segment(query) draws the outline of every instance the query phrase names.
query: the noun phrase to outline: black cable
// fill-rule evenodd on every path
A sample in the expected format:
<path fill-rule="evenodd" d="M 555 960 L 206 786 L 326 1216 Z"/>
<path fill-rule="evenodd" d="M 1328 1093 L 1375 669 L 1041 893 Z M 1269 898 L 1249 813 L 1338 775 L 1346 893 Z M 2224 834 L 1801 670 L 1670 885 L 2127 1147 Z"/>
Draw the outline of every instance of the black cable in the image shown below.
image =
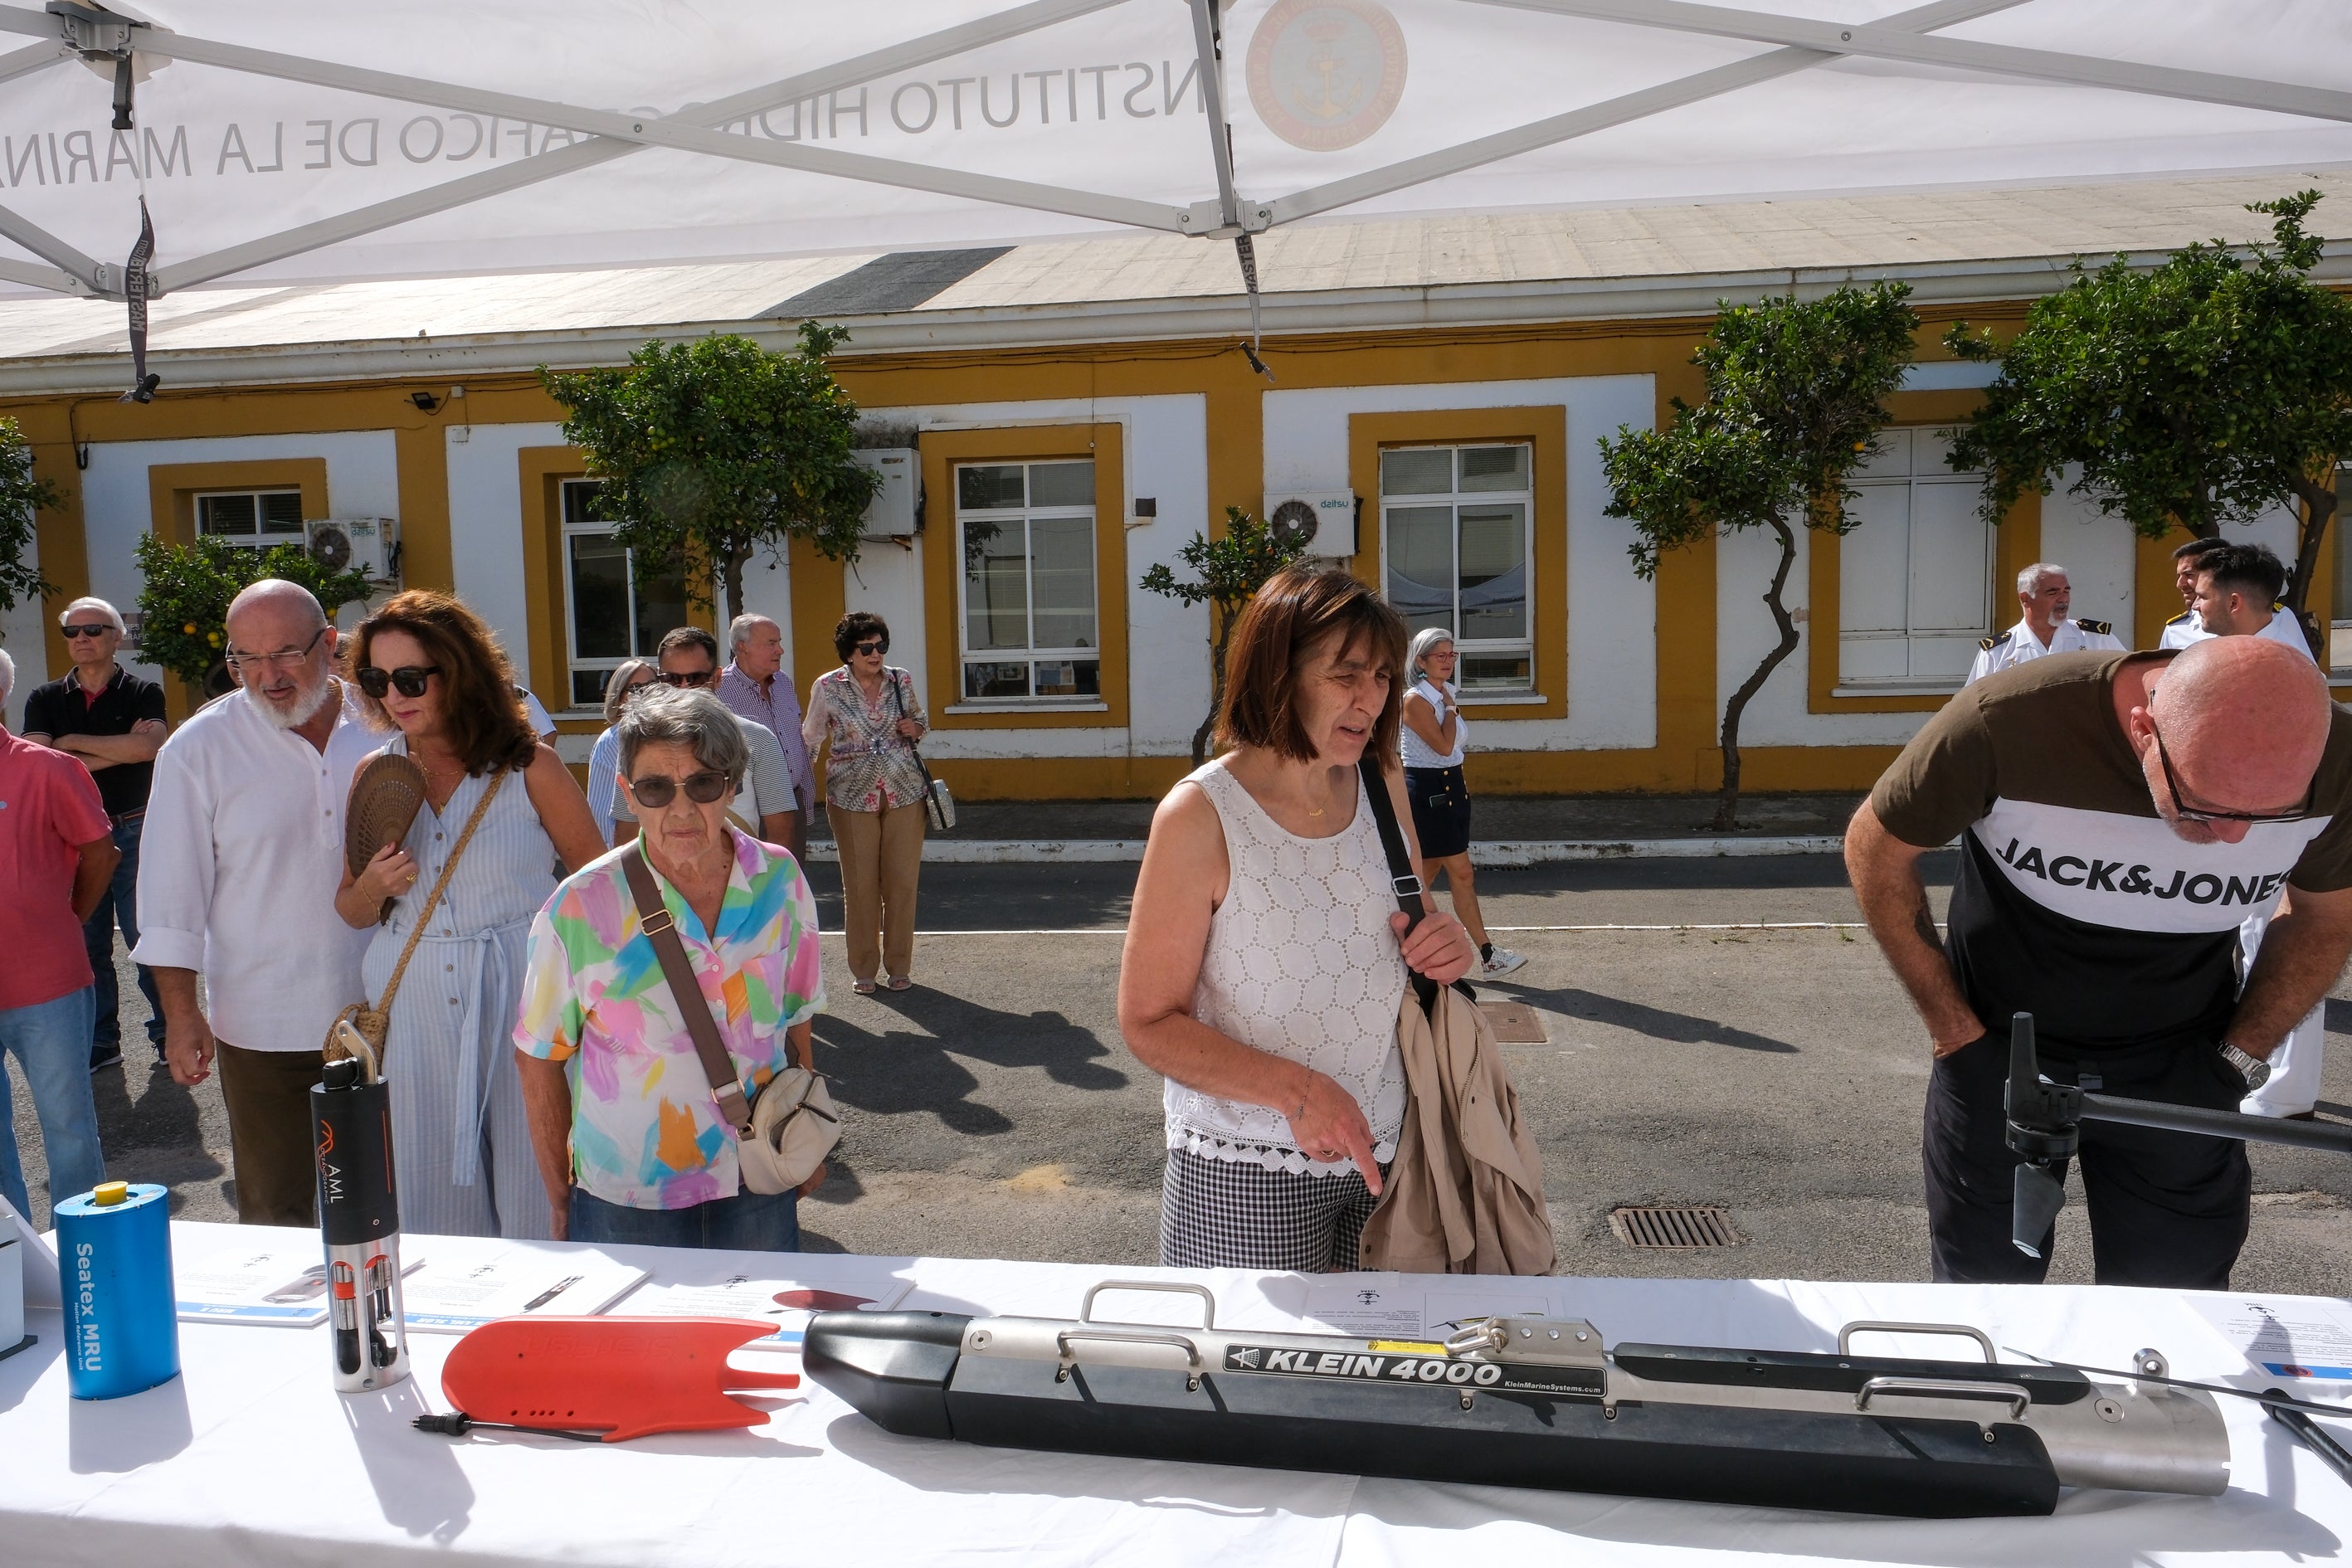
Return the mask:
<path fill-rule="evenodd" d="M 415 1417 L 413 1424 L 417 1430 L 450 1436 L 462 1436 L 475 1429 L 508 1431 L 551 1436 L 589 1443 L 602 1443 L 603 1436 L 597 1433 L 479 1421 L 458 1411 L 446 1414 L 429 1413 Z"/>
<path fill-rule="evenodd" d="M 2342 1419 L 2352 1419 L 2352 1406 L 2315 1403 L 2294 1398 L 2277 1389 L 2263 1391 L 2134 1372 L 2094 1367 L 2053 1360 L 2010 1346 L 2001 1347 L 2007 1352 L 2057 1368 L 2094 1375 L 2162 1384 L 2246 1398 L 2277 1408 L 2284 1408 Z"/>

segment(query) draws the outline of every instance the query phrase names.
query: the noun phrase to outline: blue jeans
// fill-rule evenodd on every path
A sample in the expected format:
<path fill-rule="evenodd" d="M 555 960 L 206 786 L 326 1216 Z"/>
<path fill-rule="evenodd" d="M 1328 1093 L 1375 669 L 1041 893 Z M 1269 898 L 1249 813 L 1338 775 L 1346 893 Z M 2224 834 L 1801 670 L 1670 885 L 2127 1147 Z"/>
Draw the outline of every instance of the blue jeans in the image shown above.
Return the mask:
<path fill-rule="evenodd" d="M 143 818 L 113 826 L 110 836 L 121 857 L 110 883 L 89 920 L 83 926 L 85 948 L 93 971 L 96 997 L 92 1045 L 111 1047 L 120 1045 L 119 984 L 114 960 L 114 929 L 120 924 L 126 948 L 135 948 L 140 939 L 135 894 Z M 147 1026 L 149 1039 L 160 1057 L 163 1049 L 164 1022 L 151 969 L 139 964 L 136 982 L 152 1012 Z"/>
<path fill-rule="evenodd" d="M 89 1065 L 94 988 L 86 986 L 48 1003 L 0 1011 L 0 1052 L 14 1052 L 28 1083 L 42 1133 L 52 1203 L 90 1191 L 106 1178 Z M 19 1213 L 30 1217 L 28 1196 L 14 1132 L 11 1087 L 5 1070 L 0 1070 L 0 1193 Z"/>
<path fill-rule="evenodd" d="M 644 1209 L 611 1204 L 575 1185 L 571 1195 L 568 1240 L 723 1250 L 799 1251 L 796 1194 L 756 1194 L 746 1192 L 680 1209 Z"/>

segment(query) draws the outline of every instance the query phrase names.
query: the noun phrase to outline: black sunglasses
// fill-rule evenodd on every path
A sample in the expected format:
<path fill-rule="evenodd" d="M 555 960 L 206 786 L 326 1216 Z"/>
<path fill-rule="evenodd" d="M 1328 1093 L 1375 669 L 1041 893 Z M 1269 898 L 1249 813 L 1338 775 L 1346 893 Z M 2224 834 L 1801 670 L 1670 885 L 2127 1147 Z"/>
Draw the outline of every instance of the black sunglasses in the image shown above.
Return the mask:
<path fill-rule="evenodd" d="M 2303 803 L 2293 808 L 2279 812 L 2255 813 L 2193 808 L 2186 805 L 2181 786 L 2171 764 L 2161 736 L 2151 716 L 2149 720 L 2150 731 L 2156 741 L 2163 773 L 2174 801 L 2177 815 L 2183 820 L 2198 822 L 2239 822 L 2250 824 L 2286 823 L 2305 820 L 2310 816 L 2310 795 L 2308 790 Z"/>
<path fill-rule="evenodd" d="M 854 645 L 853 652 L 858 655 L 869 655 L 887 652 L 888 644 L 885 639 L 870 639 Z"/>
<path fill-rule="evenodd" d="M 698 804 L 715 804 L 732 789 L 732 781 L 726 773 L 717 771 L 702 771 L 688 776 L 682 783 L 688 800 Z M 631 792 L 639 805 L 655 809 L 664 808 L 672 804 L 681 782 L 664 775 L 648 775 L 630 782 Z"/>
<path fill-rule="evenodd" d="M 663 671 L 654 678 L 662 683 L 674 688 L 698 688 L 711 682 L 716 671 L 681 672 L 672 672 Z"/>
<path fill-rule="evenodd" d="M 109 623 L 96 623 L 88 625 L 63 625 L 61 630 L 66 638 L 85 637 L 96 638 L 115 629 Z"/>
<path fill-rule="evenodd" d="M 370 666 L 358 669 L 354 679 L 369 697 L 381 700 L 390 690 L 396 689 L 404 697 L 418 698 L 425 693 L 429 678 L 442 672 L 438 666 L 403 667 L 388 671 L 380 668 Z"/>

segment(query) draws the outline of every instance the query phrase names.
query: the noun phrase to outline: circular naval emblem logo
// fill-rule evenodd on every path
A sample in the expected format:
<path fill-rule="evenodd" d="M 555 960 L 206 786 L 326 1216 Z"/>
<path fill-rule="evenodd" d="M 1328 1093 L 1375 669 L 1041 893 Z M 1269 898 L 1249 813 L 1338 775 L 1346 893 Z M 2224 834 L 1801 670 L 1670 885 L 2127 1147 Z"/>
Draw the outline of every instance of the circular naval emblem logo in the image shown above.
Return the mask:
<path fill-rule="evenodd" d="M 1401 100 L 1408 61 L 1403 36 L 1393 16 L 1375 0 L 1278 0 L 1254 32 L 1246 59 L 1251 102 L 1266 126 L 1291 145 L 1316 152 L 1338 151 L 1362 142 L 1386 122 Z"/>

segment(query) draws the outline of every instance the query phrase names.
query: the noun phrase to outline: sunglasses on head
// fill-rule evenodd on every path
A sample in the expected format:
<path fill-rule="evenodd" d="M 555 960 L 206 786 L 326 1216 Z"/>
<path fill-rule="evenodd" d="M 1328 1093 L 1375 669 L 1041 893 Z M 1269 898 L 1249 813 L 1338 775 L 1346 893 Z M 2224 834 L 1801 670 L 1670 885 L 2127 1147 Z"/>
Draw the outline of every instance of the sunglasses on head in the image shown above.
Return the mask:
<path fill-rule="evenodd" d="M 733 784 L 726 773 L 715 770 L 695 773 L 681 782 L 688 801 L 703 805 L 717 803 L 730 792 Z M 675 798 L 681 783 L 665 775 L 655 774 L 629 781 L 631 791 L 638 805 L 656 809 L 667 807 Z"/>
<path fill-rule="evenodd" d="M 114 630 L 113 626 L 107 623 L 95 623 L 87 625 L 63 625 L 61 630 L 66 638 L 87 637 L 96 638 Z"/>
<path fill-rule="evenodd" d="M 354 679 L 369 697 L 381 700 L 391 689 L 397 689 L 404 697 L 419 698 L 425 693 L 429 678 L 442 672 L 438 666 L 404 667 L 390 670 L 370 666 L 358 669 Z"/>
<path fill-rule="evenodd" d="M 714 677 L 716 671 L 669 672 L 666 671 L 657 674 L 654 679 L 672 688 L 696 688 L 708 684 Z"/>
<path fill-rule="evenodd" d="M 855 644 L 852 651 L 858 655 L 871 655 L 887 652 L 888 643 L 884 639 L 869 639 Z"/>

